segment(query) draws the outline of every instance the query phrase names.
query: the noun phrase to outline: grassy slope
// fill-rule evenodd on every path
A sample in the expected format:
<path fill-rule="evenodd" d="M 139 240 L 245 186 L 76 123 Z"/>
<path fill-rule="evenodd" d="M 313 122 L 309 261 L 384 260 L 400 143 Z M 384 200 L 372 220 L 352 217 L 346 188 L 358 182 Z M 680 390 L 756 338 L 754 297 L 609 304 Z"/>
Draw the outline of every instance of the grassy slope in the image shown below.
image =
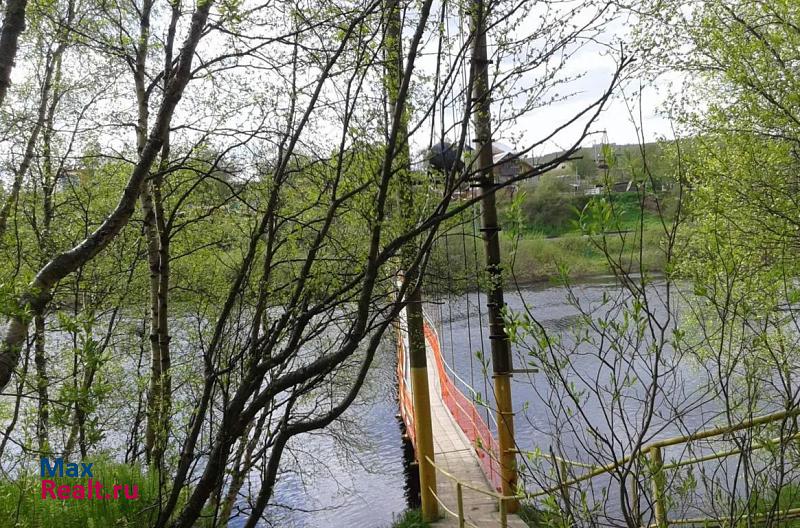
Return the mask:
<path fill-rule="evenodd" d="M 639 262 L 645 271 L 661 271 L 664 266 L 664 258 L 660 246 L 663 230 L 659 216 L 654 207 L 641 207 L 637 193 L 621 193 L 610 195 L 617 217 L 614 222 L 614 231 L 605 235 L 589 237 L 582 234 L 578 224 L 579 212 L 591 200 L 600 197 L 574 196 L 557 196 L 527 199 L 522 205 L 524 223 L 515 254 L 510 254 L 514 244 L 506 237 L 503 242 L 509 264 L 513 257 L 516 279 L 521 282 L 541 281 L 558 275 L 563 266 L 571 277 L 606 274 L 610 269 L 602 248 L 604 244 L 609 253 L 619 257 L 631 271 L 639 271 Z"/>
<path fill-rule="evenodd" d="M 577 197 L 567 200 L 558 199 L 547 204 L 528 204 L 527 211 L 523 207 L 524 221 L 518 241 L 511 240 L 508 228 L 507 202 L 500 201 L 500 218 L 505 230 L 501 235 L 501 247 L 504 254 L 504 268 L 515 273 L 508 279 L 524 283 L 543 281 L 558 277 L 564 268 L 570 277 L 602 275 L 610 273 L 608 262 L 602 248 L 604 243 L 607 251 L 623 262 L 631 272 L 643 271 L 650 272 L 663 271 L 665 262 L 662 246 L 664 231 L 656 213 L 646 209 L 642 216 L 634 194 L 616 196 L 615 210 L 620 213 L 615 226 L 615 233 L 608 233 L 604 236 L 595 235 L 591 237 L 582 234 L 577 221 L 579 214 L 574 206 L 576 202 L 585 204 L 589 197 Z M 483 267 L 483 244 L 477 239 L 480 235 L 476 227 L 466 226 L 454 228 L 446 238 L 446 243 L 439 244 L 433 255 L 431 270 L 433 276 L 446 277 L 451 286 L 461 289 L 474 287 L 474 274 Z M 639 221 L 643 223 L 644 229 L 640 231 Z"/>
<path fill-rule="evenodd" d="M 150 528 L 155 522 L 157 516 L 158 482 L 156 475 L 143 472 L 138 466 L 131 466 L 99 460 L 95 463 L 92 471 L 94 480 L 103 484 L 103 493 L 109 493 L 114 484 L 128 484 L 131 491 L 133 483 L 138 486 L 139 499 L 135 500 L 120 499 L 116 500 L 58 500 L 41 498 L 42 479 L 38 473 L 30 473 L 13 480 L 0 480 L 0 527 L 19 528 Z M 87 485 L 87 478 L 54 478 L 57 485 Z M 197 524 L 198 528 L 205 525 Z"/>
<path fill-rule="evenodd" d="M 520 240 L 514 254 L 505 257 L 509 265 L 513 260 L 513 266 L 507 265 L 506 269 L 513 269 L 515 279 L 520 283 L 540 281 L 559 276 L 562 268 L 572 277 L 576 277 L 607 274 L 611 271 L 606 256 L 601 248 L 602 240 L 578 235 L 566 235 L 556 238 L 545 238 L 541 236 L 524 237 Z M 658 230 L 646 230 L 643 237 L 644 241 L 643 247 L 637 233 L 630 233 L 607 236 L 605 241 L 607 250 L 613 255 L 621 255 L 627 269 L 634 273 L 641 269 L 648 272 L 662 271 L 664 266 L 664 256 L 659 244 L 662 237 Z M 511 248 L 513 242 L 507 239 L 503 243 L 504 247 Z"/>

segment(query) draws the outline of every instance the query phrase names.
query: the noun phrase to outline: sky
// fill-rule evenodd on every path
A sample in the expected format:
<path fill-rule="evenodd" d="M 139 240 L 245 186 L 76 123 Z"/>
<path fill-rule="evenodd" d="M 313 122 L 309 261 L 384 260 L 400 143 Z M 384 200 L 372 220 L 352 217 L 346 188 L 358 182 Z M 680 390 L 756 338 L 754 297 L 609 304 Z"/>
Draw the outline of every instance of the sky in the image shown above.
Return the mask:
<path fill-rule="evenodd" d="M 601 142 L 602 132 L 606 132 L 609 142 L 617 144 L 637 143 L 642 139 L 647 142 L 674 137 L 673 125 L 666 113 L 667 106 L 682 81 L 681 75 L 675 73 L 661 76 L 657 85 L 647 84 L 634 77 L 623 82 L 607 104 L 591 128 L 589 136 L 582 142 L 583 146 L 590 146 Z M 519 134 L 525 137 L 541 127 L 541 123 L 561 123 L 567 121 L 577 112 L 601 96 L 606 89 L 614 69 L 614 60 L 595 49 L 587 49 L 571 60 L 568 67 L 575 72 L 582 72 L 584 76 L 570 85 L 576 95 L 566 101 L 536 110 L 520 119 L 510 138 L 503 137 L 503 130 L 497 130 L 496 137 L 500 140 L 513 141 L 513 136 Z M 573 129 L 571 133 L 561 135 L 537 149 L 537 155 L 563 150 L 573 141 L 578 130 Z"/>
<path fill-rule="evenodd" d="M 521 150 L 539 141 L 555 127 L 566 121 L 605 91 L 614 69 L 615 57 L 608 53 L 608 48 L 602 44 L 587 44 L 566 62 L 565 74 L 581 76 L 567 87 L 574 95 L 567 100 L 534 110 L 518 119 L 515 124 L 497 127 L 494 139 Z M 603 130 L 607 131 L 609 141 L 616 144 L 633 143 L 638 140 L 637 125 L 642 127 L 645 141 L 652 141 L 660 137 L 672 137 L 670 121 L 660 114 L 669 93 L 668 85 L 662 82 L 658 89 L 652 86 L 644 89 L 639 99 L 634 97 L 638 84 L 637 79 L 630 79 L 610 102 L 591 129 L 592 134 L 583 140 L 583 146 L 590 146 L 601 140 Z M 222 123 L 235 127 L 237 121 L 246 123 L 254 109 L 248 106 L 238 109 L 238 93 L 226 94 L 210 93 L 208 85 L 196 80 L 190 86 L 176 114 L 176 122 L 188 121 L 199 127 L 191 99 L 196 98 L 200 101 L 213 97 L 216 107 L 224 107 L 233 117 Z M 113 109 L 120 111 L 120 101 L 128 112 L 135 110 L 130 79 L 126 77 L 117 87 L 117 92 L 105 93 L 105 100 L 96 106 L 90 114 L 98 113 L 97 122 L 110 119 L 106 114 Z M 129 150 L 133 136 L 133 128 L 107 127 L 101 137 L 104 148 L 122 153 Z M 547 2 L 536 2 L 519 28 L 513 29 L 521 41 L 526 35 L 536 35 L 542 20 L 548 17 L 558 19 L 557 15 L 540 11 Z M 537 156 L 561 150 L 571 145 L 582 130 L 582 126 L 575 126 L 537 147 L 531 154 Z M 432 75 L 435 71 L 438 50 L 435 31 L 431 31 L 419 62 L 422 75 Z M 613 18 L 596 37 L 597 42 L 606 43 L 624 40 L 630 24 L 623 20 Z M 229 71 L 228 76 L 241 75 L 236 88 L 246 91 L 252 86 L 253 92 L 264 91 L 270 80 L 254 76 L 252 70 L 239 72 Z M 337 144 L 340 133 L 340 122 L 331 122 L 328 133 L 318 133 L 327 128 L 324 118 L 311 129 L 310 135 L 330 137 L 332 148 Z M 430 142 L 430 127 L 424 126 L 416 137 L 412 137 L 412 151 L 422 151 Z M 13 73 L 15 84 L 19 85 L 31 72 L 29 61 L 21 61 Z M 592 3 L 582 0 L 560 0 L 557 4 L 570 8 Z M 459 32 L 458 25 L 465 21 L 454 19 L 448 21 L 450 33 L 454 35 Z M 536 49 L 538 42 L 533 41 L 520 43 L 520 48 Z M 636 115 L 631 117 L 631 109 L 626 105 L 624 96 L 633 97 L 632 108 Z M 530 74 L 534 81 L 541 72 L 535 71 Z M 409 33 L 413 28 L 413 21 L 407 24 Z M 215 41 L 209 40 L 206 47 L 213 47 Z M 641 109 L 641 123 L 635 122 Z M 496 36 L 490 33 L 490 46 Z M 569 21 L 580 17 L 563 17 Z M 434 12 L 430 19 L 439 20 Z M 209 114 L 207 121 L 214 121 Z M 82 61 L 78 68 L 85 67 Z M 115 95 L 121 99 L 112 100 Z"/>
<path fill-rule="evenodd" d="M 601 96 L 607 89 L 614 73 L 621 43 L 628 55 L 635 55 L 631 48 L 631 29 L 636 23 L 619 15 L 612 15 L 567 60 L 560 74 L 576 78 L 568 84 L 557 87 L 554 91 L 572 94 L 565 100 L 535 108 L 513 122 L 495 126 L 494 139 L 520 150 L 541 142 L 530 154 L 537 156 L 566 149 L 578 140 L 583 132 L 584 121 L 580 121 L 549 140 L 542 142 L 543 138 Z M 666 108 L 674 97 L 680 97 L 679 87 L 683 84 L 683 77 L 677 73 L 662 74 L 656 83 L 648 83 L 637 77 L 636 72 L 645 70 L 642 57 L 637 57 L 637 62 L 619 86 L 601 114 L 591 127 L 589 136 L 583 139 L 582 146 L 591 146 L 602 141 L 604 130 L 610 143 L 627 144 L 674 137 L 672 124 L 666 115 Z M 538 9 L 541 4 L 535 4 L 519 26 L 509 29 L 521 43 L 516 51 L 520 55 L 536 51 L 539 44 L 535 37 L 547 33 L 540 31 L 542 20 L 559 20 L 559 15 Z M 561 18 L 581 24 L 581 17 L 587 20 L 592 14 L 590 3 L 570 0 L 563 0 L 559 5 L 570 13 Z M 522 82 L 533 84 L 546 73 L 542 68 L 525 74 Z M 452 19 L 449 28 L 451 35 L 458 32 L 458 20 Z M 494 104 L 492 110 L 496 121 L 502 112 L 501 105 Z M 493 41 L 499 36 L 489 33 L 490 57 L 494 50 Z M 421 63 L 422 70 L 433 71 L 433 65 Z M 429 140 L 429 134 L 423 133 L 422 143 Z M 495 59 L 492 68 L 499 68 Z"/>

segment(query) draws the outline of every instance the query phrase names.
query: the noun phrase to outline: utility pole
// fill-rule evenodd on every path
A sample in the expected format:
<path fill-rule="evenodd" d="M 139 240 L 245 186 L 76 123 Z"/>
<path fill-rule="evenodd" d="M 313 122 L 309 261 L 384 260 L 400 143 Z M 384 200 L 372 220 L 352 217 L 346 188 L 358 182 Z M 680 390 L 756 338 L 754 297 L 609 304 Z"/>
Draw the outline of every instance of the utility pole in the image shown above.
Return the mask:
<path fill-rule="evenodd" d="M 489 285 L 487 300 L 493 370 L 493 376 L 498 430 L 499 454 L 503 495 L 512 496 L 517 494 L 516 446 L 514 439 L 514 419 L 511 396 L 511 350 L 502 315 L 504 303 L 500 245 L 494 189 L 495 183 L 493 168 L 491 113 L 491 101 L 486 40 L 486 27 L 487 11 L 484 0 L 473 0 L 471 6 L 471 20 L 473 39 L 471 73 L 473 81 L 473 119 L 478 168 L 477 184 L 481 193 L 482 236 L 484 245 Z M 518 510 L 518 501 L 514 499 L 506 502 L 508 514 Z"/>
<path fill-rule="evenodd" d="M 422 512 L 424 521 L 431 522 L 438 520 L 438 504 L 435 497 L 436 487 L 436 471 L 433 465 L 434 455 L 425 336 L 421 289 L 421 277 L 419 272 L 409 269 L 416 253 L 413 243 L 408 243 L 402 251 L 402 264 L 404 268 L 404 280 L 408 285 L 406 299 L 407 328 L 409 339 L 409 353 L 416 444 L 419 474 Z M 404 74 L 402 44 L 402 21 L 399 0 L 387 0 L 385 49 L 387 69 L 386 76 L 386 89 L 390 112 L 395 116 L 401 82 Z M 415 216 L 413 176 L 411 172 L 408 139 L 407 112 L 403 111 L 400 116 L 395 162 L 398 176 L 401 214 L 402 221 L 411 225 Z"/>

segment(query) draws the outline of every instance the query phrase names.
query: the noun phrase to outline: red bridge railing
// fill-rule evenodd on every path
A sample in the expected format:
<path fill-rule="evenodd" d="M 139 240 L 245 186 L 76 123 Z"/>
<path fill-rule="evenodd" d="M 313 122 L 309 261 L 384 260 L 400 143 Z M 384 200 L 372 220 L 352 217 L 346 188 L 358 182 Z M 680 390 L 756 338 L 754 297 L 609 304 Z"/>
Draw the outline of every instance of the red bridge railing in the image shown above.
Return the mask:
<path fill-rule="evenodd" d="M 499 449 L 497 441 L 472 400 L 466 396 L 456 385 L 445 364 L 441 351 L 440 340 L 434 328 L 426 321 L 424 325 L 425 338 L 431 350 L 439 380 L 442 400 L 461 429 L 474 448 L 482 470 L 492 487 L 497 491 L 501 491 L 501 477 L 498 457 Z M 413 403 L 411 389 L 405 375 L 406 357 L 406 336 L 402 327 L 398 324 L 398 363 L 397 371 L 399 386 L 400 411 L 410 438 L 415 448 Z"/>
<path fill-rule="evenodd" d="M 397 336 L 397 363 L 398 397 L 401 417 L 406 427 L 406 433 L 416 453 L 415 421 L 412 394 L 411 388 L 405 367 L 408 363 L 407 350 L 405 345 L 407 341 L 407 329 L 402 327 L 402 323 L 398 321 L 395 325 Z"/>

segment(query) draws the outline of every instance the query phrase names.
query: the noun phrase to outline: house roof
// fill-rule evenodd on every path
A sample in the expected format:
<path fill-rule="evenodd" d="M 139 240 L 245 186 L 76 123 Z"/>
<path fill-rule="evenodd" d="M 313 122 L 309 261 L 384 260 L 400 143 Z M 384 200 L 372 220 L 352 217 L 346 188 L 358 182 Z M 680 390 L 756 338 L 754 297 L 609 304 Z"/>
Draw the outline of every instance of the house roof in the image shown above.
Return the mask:
<path fill-rule="evenodd" d="M 509 159 L 514 159 L 518 163 L 522 164 L 530 168 L 534 168 L 534 164 L 528 159 L 521 157 L 517 157 L 518 155 L 513 152 L 502 152 L 494 154 L 493 159 L 493 164 L 498 165 Z"/>
<path fill-rule="evenodd" d="M 508 153 L 514 153 L 514 149 L 510 146 L 502 142 L 494 141 L 492 144 L 492 150 L 493 154 Z"/>
<path fill-rule="evenodd" d="M 506 158 L 510 158 L 514 156 L 515 155 L 511 152 L 501 152 L 497 153 L 494 153 L 493 158 L 493 162 L 495 165 L 500 163 L 506 159 Z"/>

